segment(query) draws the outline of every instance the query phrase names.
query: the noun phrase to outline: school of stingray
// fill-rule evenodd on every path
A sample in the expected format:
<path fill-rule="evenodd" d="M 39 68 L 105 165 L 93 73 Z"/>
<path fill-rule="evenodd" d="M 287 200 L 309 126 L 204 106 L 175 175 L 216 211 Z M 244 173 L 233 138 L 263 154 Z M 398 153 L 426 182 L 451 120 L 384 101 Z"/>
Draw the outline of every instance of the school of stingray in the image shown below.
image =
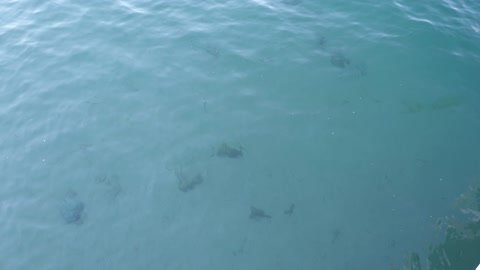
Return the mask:
<path fill-rule="evenodd" d="M 328 39 L 324 35 L 318 34 L 315 37 L 314 45 L 319 53 L 326 56 L 326 58 L 332 66 L 341 70 L 348 70 L 357 74 L 361 76 L 367 76 L 367 67 L 366 62 L 362 60 L 358 60 L 354 61 L 348 56 L 341 47 L 331 45 Z M 199 50 L 208 55 L 216 59 L 220 58 L 222 56 L 221 49 L 216 46 L 211 44 L 199 46 Z M 289 4 L 297 4 L 301 2 L 301 0 L 283 0 L 284 3 Z"/>
<path fill-rule="evenodd" d="M 60 214 L 66 224 L 74 224 L 79 225 L 83 224 L 86 214 L 86 205 L 75 191 L 69 189 L 64 196 L 61 202 Z M 179 168 L 174 171 L 179 191 L 184 192 L 184 193 L 192 191 L 199 185 L 203 183 L 204 179 L 201 173 L 196 173 L 192 175 L 188 175 Z M 213 148 L 212 157 L 232 159 L 238 159 L 243 157 L 244 153 L 243 147 L 236 147 L 223 142 L 217 149 Z M 249 219 L 256 221 L 264 220 L 272 218 L 272 215 L 266 212 L 266 211 L 255 206 L 250 206 L 250 213 L 248 216 Z M 118 183 L 111 180 L 105 176 L 98 177 L 97 182 L 105 185 L 110 189 L 112 196 L 116 196 L 121 192 L 121 188 Z M 293 214 L 295 208 L 295 204 L 291 204 L 282 214 L 289 216 Z"/>
<path fill-rule="evenodd" d="M 352 63 L 352 60 L 339 48 L 332 48 L 328 46 L 327 39 L 321 35 L 317 35 L 316 40 L 316 45 L 324 55 L 327 55 L 331 65 L 339 69 L 346 69 L 351 68 L 356 71 L 362 76 L 366 76 L 367 72 L 365 63 Z M 66 224 L 82 224 L 86 216 L 85 212 L 86 206 L 79 196 L 75 191 L 69 190 L 64 196 L 61 205 L 60 213 Z M 203 183 L 204 179 L 201 173 L 197 173 L 192 175 L 188 175 L 180 169 L 174 171 L 177 180 L 178 188 L 181 192 L 190 192 Z M 243 148 L 230 145 L 226 143 L 221 143 L 212 153 L 212 157 L 234 159 L 242 158 L 244 154 Z M 249 219 L 258 221 L 273 218 L 270 214 L 263 210 L 251 205 Z M 118 183 L 106 181 L 103 177 L 101 182 L 107 184 L 115 196 L 122 190 Z M 296 206 L 292 204 L 282 213 L 285 215 L 292 215 Z M 216 58 L 220 56 L 220 52 L 216 49 L 214 50 L 207 50 L 207 53 L 214 54 Z M 296 3 L 300 0 L 284 0 Z"/>

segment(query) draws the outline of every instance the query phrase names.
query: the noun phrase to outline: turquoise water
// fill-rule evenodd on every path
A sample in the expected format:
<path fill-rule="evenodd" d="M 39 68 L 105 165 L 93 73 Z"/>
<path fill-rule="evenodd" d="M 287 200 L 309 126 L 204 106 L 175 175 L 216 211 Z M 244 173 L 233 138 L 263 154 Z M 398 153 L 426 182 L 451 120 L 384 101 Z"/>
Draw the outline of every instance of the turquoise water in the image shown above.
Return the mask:
<path fill-rule="evenodd" d="M 441 238 L 435 226 L 438 219 L 454 214 L 453 201 L 480 177 L 480 4 L 474 0 L 410 1 L 322 1 L 300 0 L 183 1 L 117 0 L 113 1 L 7 1 L 0 3 L 0 221 L 0 269 L 396 269 L 410 250 L 425 254 L 429 245 Z M 241 157 L 231 158 L 217 154 L 223 143 L 241 152 Z M 200 175 L 203 180 L 186 191 L 180 190 L 179 181 Z M 249 219 L 252 206 L 264 211 L 272 218 Z"/>

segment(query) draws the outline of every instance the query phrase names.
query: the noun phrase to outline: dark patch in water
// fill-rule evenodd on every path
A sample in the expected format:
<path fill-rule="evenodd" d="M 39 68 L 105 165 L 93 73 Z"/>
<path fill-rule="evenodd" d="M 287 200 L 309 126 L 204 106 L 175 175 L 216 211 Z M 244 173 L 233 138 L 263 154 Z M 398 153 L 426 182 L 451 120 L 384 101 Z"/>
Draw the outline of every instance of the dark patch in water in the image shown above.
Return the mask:
<path fill-rule="evenodd" d="M 242 147 L 235 148 L 225 143 L 223 143 L 218 149 L 216 152 L 216 155 L 220 157 L 239 158 L 243 156 L 243 151 Z"/>
<path fill-rule="evenodd" d="M 325 49 L 326 45 L 327 45 L 327 41 L 326 37 L 325 37 L 321 35 L 318 35 L 316 39 L 316 43 L 321 49 Z"/>
<path fill-rule="evenodd" d="M 220 57 L 220 53 L 219 49 L 215 46 L 211 45 L 207 45 L 202 48 L 203 51 L 209 55 L 215 58 L 219 58 Z"/>
<path fill-rule="evenodd" d="M 332 65 L 336 66 L 336 67 L 344 69 L 345 68 L 350 64 L 350 59 L 345 56 L 341 51 L 336 51 L 330 54 L 330 61 Z"/>
<path fill-rule="evenodd" d="M 69 191 L 64 198 L 62 202 L 61 214 L 64 220 L 68 224 L 79 224 L 83 223 L 83 219 L 84 215 L 85 205 L 78 197 L 77 193 L 73 191 Z"/>
<path fill-rule="evenodd" d="M 265 212 L 265 211 L 252 206 L 251 206 L 250 210 L 250 214 L 249 218 L 253 220 L 256 220 L 269 219 L 272 217 Z"/>
<path fill-rule="evenodd" d="M 284 210 L 284 214 L 289 215 L 289 216 L 292 215 L 295 209 L 295 204 L 292 203 L 288 209 L 286 210 Z"/>
<path fill-rule="evenodd" d="M 191 177 L 180 171 L 176 171 L 175 174 L 177 178 L 179 191 L 186 192 L 193 190 L 196 186 L 201 184 L 202 182 L 203 184 L 203 178 L 201 174 L 199 173 Z"/>
<path fill-rule="evenodd" d="M 354 67 L 359 73 L 362 76 L 366 76 L 367 74 L 367 66 L 365 62 L 361 62 L 356 64 L 355 63 Z"/>

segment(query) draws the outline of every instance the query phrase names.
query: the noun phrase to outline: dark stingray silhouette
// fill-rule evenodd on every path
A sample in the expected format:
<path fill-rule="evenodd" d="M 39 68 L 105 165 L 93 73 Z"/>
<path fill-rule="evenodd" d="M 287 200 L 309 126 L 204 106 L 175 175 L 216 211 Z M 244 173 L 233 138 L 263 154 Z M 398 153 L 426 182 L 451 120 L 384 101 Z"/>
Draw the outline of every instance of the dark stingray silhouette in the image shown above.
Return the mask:
<path fill-rule="evenodd" d="M 250 214 L 249 218 L 253 220 L 271 219 L 271 216 L 265 212 L 265 211 L 252 206 L 251 206 L 250 210 Z"/>

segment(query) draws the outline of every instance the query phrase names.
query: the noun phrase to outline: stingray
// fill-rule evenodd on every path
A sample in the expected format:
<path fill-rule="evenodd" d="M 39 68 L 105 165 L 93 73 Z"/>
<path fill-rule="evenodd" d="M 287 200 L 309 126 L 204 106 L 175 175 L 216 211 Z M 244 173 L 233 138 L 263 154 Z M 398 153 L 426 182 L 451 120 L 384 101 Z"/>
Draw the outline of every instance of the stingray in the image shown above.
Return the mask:
<path fill-rule="evenodd" d="M 243 148 L 241 147 L 236 148 L 228 145 L 229 144 L 223 143 L 218 149 L 216 152 L 216 155 L 220 157 L 238 158 L 243 156 Z"/>
<path fill-rule="evenodd" d="M 218 58 L 220 55 L 219 49 L 216 46 L 208 45 L 201 48 L 204 52 L 215 58 Z"/>
<path fill-rule="evenodd" d="M 195 187 L 203 182 L 203 178 L 201 174 L 199 173 L 191 177 L 180 171 L 176 171 L 175 174 L 177 178 L 178 182 L 178 187 L 180 191 L 185 192 L 193 190 Z"/>
<path fill-rule="evenodd" d="M 288 216 L 292 215 L 295 209 L 295 204 L 292 203 L 288 209 L 284 210 L 284 214 L 286 215 L 290 215 Z"/>
<path fill-rule="evenodd" d="M 327 41 L 326 37 L 322 36 L 323 35 L 318 35 L 316 39 L 316 43 L 319 48 L 321 49 L 325 49 L 326 45 L 327 45 Z"/>
<path fill-rule="evenodd" d="M 354 65 L 354 68 L 358 71 L 361 76 L 367 76 L 367 66 L 365 62 L 363 61 L 359 62 Z"/>
<path fill-rule="evenodd" d="M 345 56 L 341 51 L 335 51 L 330 54 L 330 60 L 331 64 L 339 68 L 345 69 L 350 63 L 350 59 Z"/>
<path fill-rule="evenodd" d="M 253 220 L 258 220 L 267 219 L 265 218 L 270 219 L 271 217 L 271 216 L 267 214 L 264 210 L 259 209 L 255 207 L 251 206 L 250 210 L 250 214 L 249 218 Z"/>
<path fill-rule="evenodd" d="M 63 199 L 61 207 L 61 214 L 64 220 L 68 224 L 79 224 L 83 223 L 83 219 L 84 215 L 85 205 L 78 197 L 77 193 L 73 191 L 68 191 L 66 195 Z"/>

